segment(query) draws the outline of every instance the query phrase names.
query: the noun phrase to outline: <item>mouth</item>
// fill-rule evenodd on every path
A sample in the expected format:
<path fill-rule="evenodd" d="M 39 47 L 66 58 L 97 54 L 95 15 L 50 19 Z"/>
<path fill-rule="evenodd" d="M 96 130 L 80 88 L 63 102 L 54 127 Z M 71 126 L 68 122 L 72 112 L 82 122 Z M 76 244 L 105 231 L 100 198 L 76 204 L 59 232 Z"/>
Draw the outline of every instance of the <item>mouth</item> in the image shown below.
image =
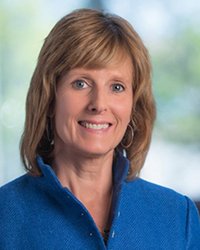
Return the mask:
<path fill-rule="evenodd" d="M 84 121 L 79 121 L 78 123 L 82 126 L 88 129 L 99 130 L 103 130 L 108 128 L 113 124 L 104 122 L 102 123 L 96 123 Z"/>

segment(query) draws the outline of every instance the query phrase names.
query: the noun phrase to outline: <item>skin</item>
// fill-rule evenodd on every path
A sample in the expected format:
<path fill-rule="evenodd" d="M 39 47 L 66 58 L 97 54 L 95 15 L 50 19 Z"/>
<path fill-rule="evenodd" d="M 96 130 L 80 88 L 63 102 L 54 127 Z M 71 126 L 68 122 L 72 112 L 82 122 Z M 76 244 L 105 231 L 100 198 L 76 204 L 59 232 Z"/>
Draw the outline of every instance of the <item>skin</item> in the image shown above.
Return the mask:
<path fill-rule="evenodd" d="M 115 57 L 108 65 L 103 68 L 94 69 L 82 68 L 76 68 L 71 70 L 62 78 L 58 84 L 56 96 L 55 115 L 55 124 L 56 128 L 55 137 L 55 146 L 53 167 L 62 185 L 67 188 L 83 203 L 90 213 L 100 231 L 104 228 L 108 219 L 108 212 L 110 207 L 112 192 L 112 167 L 114 150 L 123 137 L 130 119 L 131 115 L 133 100 L 132 84 L 133 80 L 133 66 L 130 58 L 126 56 L 122 58 Z"/>

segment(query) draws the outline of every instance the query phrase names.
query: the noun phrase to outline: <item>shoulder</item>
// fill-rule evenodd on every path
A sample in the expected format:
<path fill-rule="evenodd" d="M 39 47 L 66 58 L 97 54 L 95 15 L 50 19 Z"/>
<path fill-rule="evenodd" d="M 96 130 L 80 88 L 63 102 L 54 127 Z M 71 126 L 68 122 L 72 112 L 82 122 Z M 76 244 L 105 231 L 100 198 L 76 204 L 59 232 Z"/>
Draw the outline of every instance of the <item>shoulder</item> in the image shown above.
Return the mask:
<path fill-rule="evenodd" d="M 24 186 L 26 186 L 28 182 L 29 177 L 26 173 L 25 175 L 23 175 L 7 183 L 0 187 L 0 197 L 2 197 L 2 195 L 8 195 L 8 194 L 12 195 L 14 192 L 16 195 L 16 191 L 22 190 Z"/>
<path fill-rule="evenodd" d="M 158 185 L 144 180 L 139 178 L 134 180 L 126 183 L 123 194 L 125 202 L 134 210 L 136 204 L 144 213 L 149 214 L 156 217 L 157 215 L 161 219 L 166 220 L 170 220 L 183 222 L 187 222 L 189 218 L 195 217 L 197 222 L 199 222 L 198 214 L 197 209 L 192 200 L 186 196 L 179 193 L 169 188 Z"/>
<path fill-rule="evenodd" d="M 25 203 L 25 197 L 26 197 L 30 196 L 33 191 L 32 178 L 34 177 L 32 177 L 27 174 L 26 174 L 22 176 L 21 176 L 14 180 L 0 187 L 0 209 L 13 208 L 19 207 L 23 204 Z"/>
<path fill-rule="evenodd" d="M 27 198 L 25 197 L 25 193 L 28 192 L 29 188 L 29 177 L 28 175 L 24 175 L 6 184 L 0 188 L 0 220 L 4 230 L 13 230 L 11 229 L 17 227 L 17 231 L 19 229 L 17 225 L 20 225 L 20 221 L 24 222 L 25 218 L 25 214 L 24 211 L 26 211 L 28 205 Z"/>
<path fill-rule="evenodd" d="M 139 194 L 138 195 L 143 197 L 148 200 L 154 200 L 161 201 L 169 203 L 170 201 L 173 202 L 177 200 L 177 201 L 181 202 L 185 202 L 185 196 L 181 194 L 170 188 L 169 188 L 153 183 L 150 182 L 140 178 L 136 178 L 136 179 L 129 182 L 126 182 L 127 186 L 127 191 L 132 193 L 133 191 L 135 195 Z"/>
<path fill-rule="evenodd" d="M 128 210 L 126 209 L 128 217 L 132 217 L 132 221 L 137 221 L 137 225 L 142 225 L 143 230 L 146 230 L 146 234 L 150 234 L 149 229 L 150 228 L 156 231 L 157 237 L 159 234 L 162 240 L 162 232 L 164 232 L 166 236 L 165 238 L 170 242 L 170 239 L 174 238 L 176 234 L 177 239 L 182 239 L 189 248 L 190 249 L 194 249 L 191 247 L 196 247 L 200 242 L 200 224 L 199 215 L 197 209 L 192 200 L 185 196 L 171 189 L 138 178 L 132 181 L 126 182 L 123 188 L 122 195 L 121 199 L 123 200 L 124 207 L 128 207 Z"/>

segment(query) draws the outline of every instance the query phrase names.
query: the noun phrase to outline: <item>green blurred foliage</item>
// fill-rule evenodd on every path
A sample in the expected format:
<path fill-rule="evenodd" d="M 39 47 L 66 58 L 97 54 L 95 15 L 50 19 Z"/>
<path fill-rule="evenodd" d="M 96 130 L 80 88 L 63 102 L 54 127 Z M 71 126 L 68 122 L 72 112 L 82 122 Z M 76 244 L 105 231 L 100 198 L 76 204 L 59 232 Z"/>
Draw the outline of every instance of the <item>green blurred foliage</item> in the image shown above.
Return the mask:
<path fill-rule="evenodd" d="M 22 132 L 25 113 L 25 103 L 26 95 L 32 73 L 36 64 L 38 52 L 43 42 L 44 36 L 47 33 L 48 21 L 45 26 L 41 25 L 41 17 L 39 14 L 39 1 L 10 1 L 2 0 L 0 3 L 0 146 L 1 154 L 3 159 L 0 159 L 0 165 L 2 160 L 8 156 L 7 162 L 11 161 L 19 154 L 18 147 L 19 142 Z"/>
<path fill-rule="evenodd" d="M 154 90 L 157 102 L 158 113 L 157 124 L 157 132 L 166 139 L 175 142 L 187 144 L 194 144 L 200 146 L 200 127 L 199 129 L 200 121 L 200 33 L 198 33 L 190 27 L 187 28 L 178 32 L 174 36 L 163 41 L 162 45 L 154 50 L 152 56 L 154 72 L 153 74 Z"/>

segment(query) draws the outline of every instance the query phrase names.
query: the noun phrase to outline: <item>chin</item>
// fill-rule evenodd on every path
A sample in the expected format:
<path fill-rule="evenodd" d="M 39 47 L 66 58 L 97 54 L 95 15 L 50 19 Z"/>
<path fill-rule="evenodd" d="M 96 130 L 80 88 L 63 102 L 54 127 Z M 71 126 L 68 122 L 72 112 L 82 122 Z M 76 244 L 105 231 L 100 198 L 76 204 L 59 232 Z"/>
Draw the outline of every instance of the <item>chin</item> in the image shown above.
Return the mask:
<path fill-rule="evenodd" d="M 95 158 L 107 155 L 108 154 L 110 154 L 114 152 L 114 149 L 113 148 L 105 149 L 105 146 L 102 150 L 102 148 L 97 148 L 87 149 L 89 150 L 84 149 L 82 152 L 84 156 L 94 157 Z"/>

